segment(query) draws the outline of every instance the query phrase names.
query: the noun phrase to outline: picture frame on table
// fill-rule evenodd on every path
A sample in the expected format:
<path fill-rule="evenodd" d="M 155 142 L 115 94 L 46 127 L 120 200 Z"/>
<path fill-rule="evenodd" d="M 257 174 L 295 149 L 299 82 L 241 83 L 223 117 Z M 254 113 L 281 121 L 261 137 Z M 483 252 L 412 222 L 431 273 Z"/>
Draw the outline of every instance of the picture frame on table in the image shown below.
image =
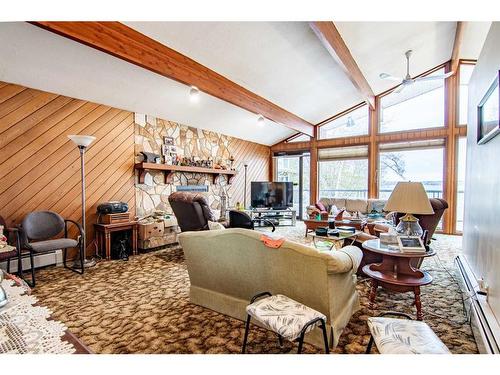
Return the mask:
<path fill-rule="evenodd" d="M 398 236 L 397 239 L 398 246 L 400 251 L 403 252 L 412 252 L 423 253 L 427 250 L 426 249 L 421 237 L 417 236 Z"/>
<path fill-rule="evenodd" d="M 500 70 L 495 79 L 478 105 L 477 110 L 477 143 L 480 145 L 488 142 L 500 133 L 500 95 L 499 97 Z"/>

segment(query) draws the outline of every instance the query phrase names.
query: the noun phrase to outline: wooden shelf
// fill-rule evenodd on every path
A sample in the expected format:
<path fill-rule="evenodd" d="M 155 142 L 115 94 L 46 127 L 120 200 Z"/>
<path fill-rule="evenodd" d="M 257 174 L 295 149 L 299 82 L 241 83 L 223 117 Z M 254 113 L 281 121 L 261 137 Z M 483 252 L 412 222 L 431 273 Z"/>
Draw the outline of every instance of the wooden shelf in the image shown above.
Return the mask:
<path fill-rule="evenodd" d="M 169 165 L 165 164 L 147 163 L 142 162 L 135 164 L 135 169 L 139 171 L 139 183 L 144 183 L 144 178 L 146 170 L 152 170 L 163 171 L 165 176 L 165 184 L 169 184 L 173 183 L 173 173 L 176 172 L 194 173 L 207 174 L 212 175 L 214 185 L 216 182 L 218 177 L 222 175 L 228 175 L 228 184 L 231 184 L 233 179 L 237 172 L 234 170 L 227 170 L 211 168 L 185 166 Z"/>

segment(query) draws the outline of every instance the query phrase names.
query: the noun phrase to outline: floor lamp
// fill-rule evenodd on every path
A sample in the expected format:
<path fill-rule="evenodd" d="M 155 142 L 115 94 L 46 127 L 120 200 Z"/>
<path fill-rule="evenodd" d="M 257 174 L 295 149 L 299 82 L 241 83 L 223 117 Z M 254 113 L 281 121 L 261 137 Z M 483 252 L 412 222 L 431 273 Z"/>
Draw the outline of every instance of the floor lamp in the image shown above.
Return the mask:
<path fill-rule="evenodd" d="M 82 209 L 82 226 L 83 230 L 82 239 L 84 254 L 86 249 L 86 207 L 85 184 L 85 160 L 84 156 L 87 148 L 96 138 L 94 136 L 82 135 L 68 135 L 68 138 L 76 144 L 80 152 L 81 168 L 81 197 L 82 201 L 81 205 Z M 92 267 L 95 266 L 96 262 L 94 259 L 84 259 L 84 268 Z M 80 253 L 79 251 L 77 257 L 74 263 L 74 267 L 80 268 Z"/>
<path fill-rule="evenodd" d="M 247 209 L 247 172 L 248 162 L 244 161 L 243 163 L 244 167 L 244 209 Z"/>

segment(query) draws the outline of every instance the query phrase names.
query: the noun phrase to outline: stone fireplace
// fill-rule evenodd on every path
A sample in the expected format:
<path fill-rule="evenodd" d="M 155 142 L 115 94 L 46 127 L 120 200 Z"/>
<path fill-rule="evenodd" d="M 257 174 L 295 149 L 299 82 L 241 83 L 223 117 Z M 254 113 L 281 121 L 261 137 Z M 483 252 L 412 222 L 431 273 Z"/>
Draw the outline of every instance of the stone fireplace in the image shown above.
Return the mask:
<path fill-rule="evenodd" d="M 232 155 L 230 148 L 234 138 L 213 132 L 191 127 L 145 115 L 135 114 L 135 146 L 136 162 L 142 162 L 141 151 L 153 152 L 160 155 L 164 136 L 173 137 L 179 155 L 187 157 L 195 156 L 202 159 L 227 160 Z M 231 201 L 233 189 L 233 185 L 228 185 L 226 176 L 220 176 L 214 185 L 212 176 L 201 173 L 192 173 L 174 172 L 172 184 L 165 184 L 164 176 L 161 171 L 147 171 L 142 185 L 138 181 L 137 172 L 135 185 L 136 193 L 136 211 L 138 216 L 145 216 L 157 210 L 173 213 L 168 202 L 168 196 L 180 187 L 189 189 L 189 185 L 198 188 L 195 190 L 203 190 L 199 187 L 206 187 L 204 192 L 199 193 L 206 195 L 214 214 L 218 217 L 220 210 L 220 202 L 222 194 L 226 195 L 228 204 L 235 203 Z"/>

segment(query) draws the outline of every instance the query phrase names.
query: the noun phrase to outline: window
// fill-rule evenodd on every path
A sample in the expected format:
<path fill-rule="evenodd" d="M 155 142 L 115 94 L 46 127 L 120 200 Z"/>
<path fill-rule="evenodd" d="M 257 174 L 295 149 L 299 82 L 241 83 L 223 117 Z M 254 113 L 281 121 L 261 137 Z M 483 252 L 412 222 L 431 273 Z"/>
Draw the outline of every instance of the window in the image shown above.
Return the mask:
<path fill-rule="evenodd" d="M 416 82 L 405 88 L 400 93 L 393 92 L 382 97 L 380 101 L 380 133 L 439 127 L 444 126 L 444 117 L 445 97 L 444 80 L 433 80 Z M 428 76 L 444 74 L 444 67 L 431 74 Z"/>
<path fill-rule="evenodd" d="M 475 65 L 471 64 L 460 64 L 459 71 L 459 120 L 458 125 L 466 125 L 468 120 L 468 86 L 472 73 L 474 69 Z"/>
<path fill-rule="evenodd" d="M 319 135 L 321 139 L 336 138 L 353 136 L 364 135 L 368 134 L 369 124 L 369 115 L 368 106 L 365 104 L 343 115 L 320 127 L 320 133 Z"/>
<path fill-rule="evenodd" d="M 288 140 L 287 139 L 287 143 L 296 142 L 306 142 L 310 141 L 311 138 L 307 135 L 303 134 L 299 134 Z"/>
<path fill-rule="evenodd" d="M 354 147 L 344 147 L 318 150 L 318 157 L 319 165 L 318 169 L 319 189 L 319 197 L 367 198 L 368 188 L 368 146 L 356 146 Z"/>
<path fill-rule="evenodd" d="M 383 144 L 380 145 L 379 168 L 379 198 L 384 199 L 388 199 L 398 181 L 411 181 L 422 182 L 429 198 L 441 198 L 443 194 L 443 172 L 444 150 L 444 140 L 439 139 L 435 140 Z"/>
<path fill-rule="evenodd" d="M 464 202 L 465 182 L 466 160 L 466 153 L 467 141 L 466 137 L 461 137 L 458 139 L 457 156 L 457 171 L 456 204 L 456 226 L 455 228 L 457 232 L 463 232 L 464 208 Z"/>

